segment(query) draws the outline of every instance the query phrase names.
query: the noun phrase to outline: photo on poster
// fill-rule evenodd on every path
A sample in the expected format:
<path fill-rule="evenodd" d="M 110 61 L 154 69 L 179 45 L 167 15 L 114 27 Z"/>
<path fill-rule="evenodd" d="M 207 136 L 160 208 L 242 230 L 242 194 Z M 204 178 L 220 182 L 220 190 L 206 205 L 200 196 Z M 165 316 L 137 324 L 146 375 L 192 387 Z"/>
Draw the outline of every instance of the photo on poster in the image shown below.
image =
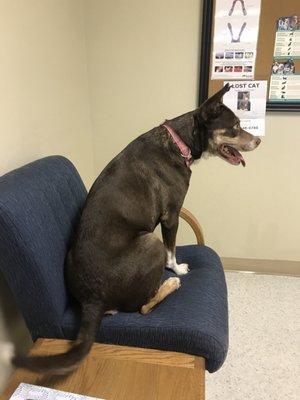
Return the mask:
<path fill-rule="evenodd" d="M 300 30 L 300 16 L 298 15 L 294 15 L 290 16 L 280 17 L 277 22 L 277 31 L 293 31 Z"/>
<path fill-rule="evenodd" d="M 243 59 L 244 57 L 244 52 L 240 51 L 236 52 L 235 53 L 235 59 Z"/>
<path fill-rule="evenodd" d="M 253 58 L 254 54 L 254 52 L 252 52 L 246 51 L 245 53 L 245 57 L 246 59 L 250 59 Z"/>
<path fill-rule="evenodd" d="M 242 72 L 243 71 L 243 67 L 241 66 L 234 66 L 234 72 Z"/>
<path fill-rule="evenodd" d="M 251 110 L 250 91 L 238 91 L 237 102 L 237 110 L 242 111 L 249 111 Z"/>
<path fill-rule="evenodd" d="M 286 61 L 282 61 L 274 60 L 272 66 L 272 74 L 294 74 L 295 72 L 295 64 L 293 60 L 294 59 L 290 59 Z"/>

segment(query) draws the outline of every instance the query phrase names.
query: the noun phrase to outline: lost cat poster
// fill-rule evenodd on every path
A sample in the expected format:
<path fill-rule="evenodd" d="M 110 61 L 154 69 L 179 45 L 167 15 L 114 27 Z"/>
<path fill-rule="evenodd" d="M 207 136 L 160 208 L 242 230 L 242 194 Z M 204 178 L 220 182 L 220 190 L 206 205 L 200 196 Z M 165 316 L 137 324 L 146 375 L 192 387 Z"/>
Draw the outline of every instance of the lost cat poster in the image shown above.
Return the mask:
<path fill-rule="evenodd" d="M 250 133 L 256 136 L 263 136 L 265 133 L 265 123 L 266 103 L 267 81 L 229 81 L 231 88 L 224 96 L 223 99 L 224 104 L 228 106 L 239 118 L 241 127 Z M 224 82 L 225 85 L 228 82 Z"/>

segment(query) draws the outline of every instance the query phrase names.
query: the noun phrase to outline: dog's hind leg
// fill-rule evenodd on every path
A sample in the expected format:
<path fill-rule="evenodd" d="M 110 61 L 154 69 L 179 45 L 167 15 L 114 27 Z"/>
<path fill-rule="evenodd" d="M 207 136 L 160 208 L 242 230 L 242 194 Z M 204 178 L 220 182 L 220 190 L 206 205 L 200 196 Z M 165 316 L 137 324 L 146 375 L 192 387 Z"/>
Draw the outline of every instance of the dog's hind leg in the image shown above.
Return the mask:
<path fill-rule="evenodd" d="M 153 308 L 170 294 L 174 291 L 178 289 L 180 286 L 180 279 L 176 277 L 170 277 L 162 283 L 162 284 L 159 288 L 155 296 L 146 304 L 141 308 L 141 312 L 142 314 L 146 314 L 152 311 Z"/>

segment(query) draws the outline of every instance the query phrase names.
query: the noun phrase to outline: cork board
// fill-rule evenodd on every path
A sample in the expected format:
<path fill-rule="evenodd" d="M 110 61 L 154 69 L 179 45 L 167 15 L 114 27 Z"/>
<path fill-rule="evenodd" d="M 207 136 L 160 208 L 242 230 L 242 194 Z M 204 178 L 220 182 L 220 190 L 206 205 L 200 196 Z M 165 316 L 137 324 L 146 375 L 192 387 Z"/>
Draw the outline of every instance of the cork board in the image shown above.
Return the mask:
<path fill-rule="evenodd" d="M 271 75 L 276 32 L 276 25 L 279 18 L 283 16 L 290 16 L 295 14 L 300 15 L 300 0 L 261 0 L 261 9 L 259 23 L 259 29 L 257 45 L 257 51 L 254 74 L 254 80 L 268 80 L 268 94 Z M 201 50 L 202 56 L 201 60 L 200 83 L 200 91 L 199 102 L 200 104 L 208 97 L 218 90 L 223 86 L 223 80 L 211 80 L 212 56 L 212 52 L 214 29 L 214 16 L 216 0 L 204 0 L 202 19 L 203 23 L 202 28 L 202 43 Z M 278 104 L 267 101 L 267 110 L 274 111 L 296 111 L 300 110 L 300 103 L 286 104 Z M 295 70 L 300 74 L 300 60 L 294 60 L 295 66 Z"/>

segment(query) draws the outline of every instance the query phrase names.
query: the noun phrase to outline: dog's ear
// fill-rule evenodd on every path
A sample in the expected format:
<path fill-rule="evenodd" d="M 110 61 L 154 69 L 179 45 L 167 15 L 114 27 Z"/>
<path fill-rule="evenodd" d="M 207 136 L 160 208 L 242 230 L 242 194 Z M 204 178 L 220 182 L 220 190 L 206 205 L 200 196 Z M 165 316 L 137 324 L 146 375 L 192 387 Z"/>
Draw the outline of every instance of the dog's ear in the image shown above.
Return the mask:
<path fill-rule="evenodd" d="M 229 91 L 230 87 L 229 83 L 227 83 L 224 87 L 209 98 L 200 106 L 199 110 L 201 115 L 204 120 L 205 121 L 216 118 L 220 115 L 222 108 L 222 99 L 225 93 Z"/>

